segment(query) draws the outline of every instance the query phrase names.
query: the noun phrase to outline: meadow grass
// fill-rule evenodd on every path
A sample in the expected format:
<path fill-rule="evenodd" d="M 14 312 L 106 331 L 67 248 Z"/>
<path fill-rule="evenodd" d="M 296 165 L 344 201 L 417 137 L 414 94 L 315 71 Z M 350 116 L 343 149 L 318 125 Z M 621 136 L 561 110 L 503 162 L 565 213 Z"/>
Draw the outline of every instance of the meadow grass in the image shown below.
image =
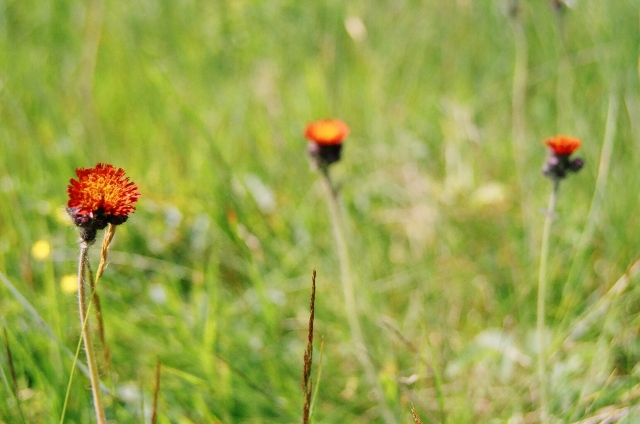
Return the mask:
<path fill-rule="evenodd" d="M 640 222 L 638 189 L 640 185 L 640 7 L 636 0 L 577 0 L 573 9 L 556 12 L 547 1 L 521 2 L 514 18 L 506 1 L 293 2 L 289 1 L 152 2 L 0 0 L 0 321 L 5 332 L 0 359 L 0 423 L 59 423 L 79 335 L 76 294 L 63 290 L 62 280 L 76 271 L 77 233 L 65 216 L 66 187 L 76 168 L 107 162 L 123 168 L 143 193 L 136 211 L 115 236 L 99 289 L 107 342 L 111 351 L 110 376 L 103 375 L 108 420 L 121 423 L 151 420 L 157 362 L 162 364 L 157 406 L 157 423 L 282 423 L 302 420 L 301 366 L 306 344 L 310 272 L 317 268 L 314 357 L 324 337 L 322 373 L 312 423 L 382 423 L 381 404 L 401 423 L 415 422 L 411 407 L 425 423 L 538 422 L 536 307 L 540 242 L 551 183 L 539 173 L 545 158 L 544 138 L 559 133 L 582 138 L 585 168 L 562 183 L 550 235 L 546 313 L 548 408 L 552 421 L 572 422 L 615 414 L 630 423 L 640 419 L 639 266 Z M 340 283 L 340 272 L 319 173 L 310 172 L 302 132 L 307 122 L 328 116 L 341 118 L 351 126 L 341 163 L 332 166 L 332 179 L 339 189 L 362 333 L 384 397 L 377 400 L 354 353 Z M 93 409 L 87 376 L 75 369 L 64 423 L 94 422 Z M 89 260 L 96 267 L 99 249 L 92 249 Z"/>

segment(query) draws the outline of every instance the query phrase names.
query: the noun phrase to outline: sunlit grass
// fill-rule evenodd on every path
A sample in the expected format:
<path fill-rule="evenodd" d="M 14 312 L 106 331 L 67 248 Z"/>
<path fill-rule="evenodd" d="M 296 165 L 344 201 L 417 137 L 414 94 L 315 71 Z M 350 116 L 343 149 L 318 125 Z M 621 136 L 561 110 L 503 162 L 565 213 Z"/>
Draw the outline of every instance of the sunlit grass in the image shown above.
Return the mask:
<path fill-rule="evenodd" d="M 341 160 L 331 171 L 340 192 L 362 331 L 389 410 L 402 423 L 413 422 L 411 404 L 422 421 L 455 423 L 536 422 L 539 403 L 536 379 L 536 295 L 538 251 L 530 249 L 527 233 L 539 247 L 550 183 L 539 173 L 545 157 L 544 138 L 560 132 L 581 138 L 586 167 L 560 189 L 549 252 L 547 301 L 549 414 L 568 423 L 609 411 L 623 411 L 631 422 L 638 418 L 639 370 L 637 268 L 621 291 L 609 291 L 640 255 L 638 200 L 640 157 L 639 5 L 633 0 L 610 2 L 581 0 L 558 17 L 546 2 L 522 3 L 521 25 L 528 51 L 521 167 L 514 163 L 512 113 L 515 40 L 506 2 L 447 1 L 362 3 L 320 2 L 105 2 L 95 10 L 79 1 L 38 2 L 0 1 L 0 250 L 0 270 L 25 299 L 0 284 L 0 326 L 6 328 L 19 390 L 15 398 L 7 353 L 0 353 L 0 422 L 59 422 L 78 336 L 77 298 L 62 282 L 76 269 L 77 231 L 64 220 L 65 189 L 75 169 L 104 161 L 126 169 L 143 193 L 137 209 L 115 239 L 99 287 L 117 397 L 104 396 L 109 421 L 138 422 L 151 417 L 156 363 L 162 363 L 157 422 L 300 422 L 302 404 L 300 367 L 306 344 L 310 271 L 317 268 L 314 357 L 324 336 L 322 380 L 313 406 L 315 423 L 382 422 L 363 371 L 352 351 L 337 260 L 319 174 L 310 171 L 302 132 L 307 122 L 329 116 L 342 118 L 352 129 Z M 93 411 L 87 377 L 76 370 L 66 414 L 67 422 L 91 422 Z M 520 202 L 525 191 L 531 220 L 524 221 Z M 91 72 L 91 34 L 100 34 Z M 609 161 L 605 179 L 599 164 Z"/>

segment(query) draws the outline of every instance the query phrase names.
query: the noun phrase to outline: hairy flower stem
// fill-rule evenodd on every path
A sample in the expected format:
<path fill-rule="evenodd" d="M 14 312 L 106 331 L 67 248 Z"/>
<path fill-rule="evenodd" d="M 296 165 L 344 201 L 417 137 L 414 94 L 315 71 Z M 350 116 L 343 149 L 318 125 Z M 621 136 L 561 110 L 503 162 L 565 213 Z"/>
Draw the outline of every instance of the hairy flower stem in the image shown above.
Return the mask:
<path fill-rule="evenodd" d="M 100 384 L 94 352 L 87 320 L 87 314 L 85 272 L 87 265 L 87 256 L 89 245 L 83 241 L 80 244 L 80 251 L 78 265 L 78 295 L 81 329 L 87 360 L 87 364 L 90 374 L 90 378 L 96 416 L 98 424 L 106 424 L 106 419 L 102 402 L 100 390 Z"/>
<path fill-rule="evenodd" d="M 363 338 L 356 307 L 354 286 L 351 274 L 351 268 L 348 250 L 340 213 L 338 194 L 331 181 L 327 166 L 321 166 L 323 185 L 326 195 L 330 219 L 337 250 L 340 269 L 342 288 L 345 301 L 345 311 L 352 338 L 355 346 L 355 353 L 357 358 L 364 370 L 367 378 L 375 390 L 385 422 L 390 423 L 396 423 L 395 419 L 385 404 L 383 392 L 376 376 L 375 370 L 370 358 Z"/>
<path fill-rule="evenodd" d="M 545 306 L 547 279 L 547 266 L 549 247 L 550 228 L 553 220 L 558 190 L 559 180 L 553 180 L 553 187 L 545 217 L 542 240 L 540 259 L 538 286 L 537 315 L 537 331 L 536 331 L 538 347 L 538 372 L 540 399 L 540 422 L 544 424 L 548 423 L 548 407 L 547 390 L 546 367 L 546 347 L 544 330 L 545 328 Z"/>

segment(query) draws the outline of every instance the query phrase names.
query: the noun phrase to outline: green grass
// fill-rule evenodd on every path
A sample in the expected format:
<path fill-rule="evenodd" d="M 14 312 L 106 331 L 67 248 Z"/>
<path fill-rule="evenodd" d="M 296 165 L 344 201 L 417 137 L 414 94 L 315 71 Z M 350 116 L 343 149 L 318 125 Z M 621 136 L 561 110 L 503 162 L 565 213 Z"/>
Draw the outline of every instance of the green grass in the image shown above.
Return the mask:
<path fill-rule="evenodd" d="M 625 291 L 613 297 L 605 294 L 639 256 L 640 118 L 640 7 L 635 0 L 578 0 L 575 7 L 558 16 L 545 1 L 521 3 L 527 58 L 524 142 L 516 160 L 513 149 L 512 98 L 515 52 L 513 24 L 502 1 L 295 2 L 291 1 L 152 2 L 0 0 L 0 270 L 44 319 L 58 343 L 5 285 L 0 283 L 0 326 L 6 328 L 21 400 L 16 398 L 5 348 L 0 355 L 0 422 L 59 423 L 72 363 L 65 350 L 74 351 L 80 334 L 76 297 L 61 290 L 60 280 L 76 270 L 77 233 L 63 217 L 67 184 L 76 167 L 90 167 L 100 160 L 124 168 L 143 193 L 136 212 L 117 232 L 100 290 L 107 337 L 113 356 L 113 379 L 103 378 L 120 398 L 105 397 L 111 422 L 142 422 L 141 408 L 150 416 L 156 359 L 163 361 L 158 423 L 299 423 L 304 399 L 300 388 L 312 268 L 317 268 L 316 351 L 324 337 L 323 372 L 313 416 L 316 423 L 383 423 L 349 338 L 337 260 L 319 175 L 309 170 L 302 130 L 308 121 L 329 116 L 341 118 L 352 127 L 342 162 L 331 171 L 341 189 L 361 326 L 388 406 L 399 423 L 411 423 L 411 403 L 425 423 L 442 421 L 437 389 L 439 377 L 447 423 L 536 422 L 538 405 L 535 334 L 539 244 L 551 183 L 539 173 L 546 153 L 540 141 L 559 132 L 582 138 L 586 168 L 562 182 L 551 236 L 546 323 L 549 331 L 549 410 L 559 421 L 574 422 L 607 409 L 630 408 L 626 423 L 640 418 L 639 279 L 633 274 Z M 65 422 L 84 423 L 94 420 L 88 379 L 76 369 Z M 574 340 L 566 340 L 580 320 L 606 301 L 601 314 Z M 366 29 L 366 37 L 353 39 L 344 27 L 348 17 L 359 17 Z M 47 240 L 54 250 L 44 261 L 32 257 L 31 248 L 37 240 Z M 608 120 L 612 156 L 601 158 Z M 276 207 L 260 202 L 266 191 Z M 90 251 L 95 269 L 99 246 Z M 492 186 L 500 196 L 482 196 Z M 601 160 L 611 165 L 599 175 Z"/>

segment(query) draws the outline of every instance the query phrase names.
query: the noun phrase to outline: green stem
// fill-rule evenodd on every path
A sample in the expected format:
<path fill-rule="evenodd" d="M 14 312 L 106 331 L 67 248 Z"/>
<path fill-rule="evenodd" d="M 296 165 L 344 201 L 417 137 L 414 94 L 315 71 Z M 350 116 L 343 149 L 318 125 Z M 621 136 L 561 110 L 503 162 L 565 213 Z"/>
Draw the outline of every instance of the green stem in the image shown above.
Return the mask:
<path fill-rule="evenodd" d="M 338 194 L 334 189 L 327 170 L 325 166 L 323 169 L 323 183 L 327 196 L 329 213 L 339 261 L 340 272 L 347 318 L 351 333 L 354 340 L 358 346 L 358 350 L 366 353 L 361 330 L 357 314 L 355 299 L 355 292 L 351 275 L 349 254 L 345 236 L 340 221 L 340 216 Z"/>
<path fill-rule="evenodd" d="M 314 391 L 312 396 L 311 403 L 309 410 L 309 418 L 312 419 L 318 393 L 320 385 L 322 370 L 324 346 L 324 338 L 322 338 L 320 347 L 319 358 L 317 368 L 317 373 L 315 383 Z"/>
<path fill-rule="evenodd" d="M 526 153 L 527 134 L 526 129 L 526 98 L 528 79 L 528 44 L 522 16 L 521 5 L 519 1 L 513 1 L 513 7 L 512 26 L 514 34 L 514 40 L 515 48 L 512 93 L 512 154 L 520 195 L 520 211 L 529 257 L 534 251 L 533 224 L 534 220 L 532 204 L 533 200 L 529 190 L 524 170 L 527 158 Z"/>
<path fill-rule="evenodd" d="M 90 378 L 96 416 L 98 424 L 106 424 L 106 419 L 100 393 L 100 382 L 88 325 L 87 320 L 88 310 L 87 312 L 85 285 L 85 271 L 87 264 L 87 255 L 89 245 L 84 241 L 80 243 L 80 250 L 78 268 L 78 298 L 82 337 L 84 342 L 88 368 L 90 373 Z"/>
<path fill-rule="evenodd" d="M 540 397 L 540 423 L 545 424 L 548 422 L 548 409 L 546 367 L 546 355 L 545 336 L 544 332 L 545 326 L 545 304 L 547 280 L 547 265 L 548 259 L 550 231 L 556 204 L 559 182 L 559 180 L 554 180 L 552 193 L 551 194 L 544 224 L 541 251 L 538 285 L 537 316 L 537 325 L 538 359 L 538 373 Z"/>
<path fill-rule="evenodd" d="M 338 194 L 332 184 L 327 165 L 320 167 L 323 176 L 322 181 L 325 190 L 330 218 L 338 256 L 343 293 L 345 301 L 345 311 L 352 338 L 355 345 L 355 353 L 358 360 L 365 371 L 366 376 L 377 393 L 382 414 L 386 423 L 396 423 L 395 419 L 385 404 L 383 391 L 376 376 L 375 370 L 368 353 L 363 337 L 358 317 L 355 299 L 355 292 L 352 278 L 349 254 L 345 235 L 341 223 L 341 218 Z"/>
<path fill-rule="evenodd" d="M 586 259 L 584 253 L 589 246 L 602 212 L 602 206 L 606 201 L 606 189 L 608 178 L 610 174 L 612 156 L 617 127 L 618 113 L 618 98 L 616 92 L 612 91 L 609 98 L 608 112 L 605 127 L 605 131 L 600 158 L 594 192 L 584 228 L 577 244 L 571 266 L 563 290 L 557 314 L 563 317 L 561 328 L 567 327 L 566 322 L 574 317 L 568 312 L 576 306 L 577 296 L 574 289 L 576 282 L 580 280 L 580 275 L 585 269 L 585 263 Z"/>
<path fill-rule="evenodd" d="M 433 347 L 428 336 L 425 337 L 432 366 L 432 369 L 434 373 L 435 385 L 437 400 L 440 412 L 441 423 L 446 424 L 447 419 L 444 400 L 445 398 L 443 388 L 443 381 L 438 362 L 433 351 Z"/>

